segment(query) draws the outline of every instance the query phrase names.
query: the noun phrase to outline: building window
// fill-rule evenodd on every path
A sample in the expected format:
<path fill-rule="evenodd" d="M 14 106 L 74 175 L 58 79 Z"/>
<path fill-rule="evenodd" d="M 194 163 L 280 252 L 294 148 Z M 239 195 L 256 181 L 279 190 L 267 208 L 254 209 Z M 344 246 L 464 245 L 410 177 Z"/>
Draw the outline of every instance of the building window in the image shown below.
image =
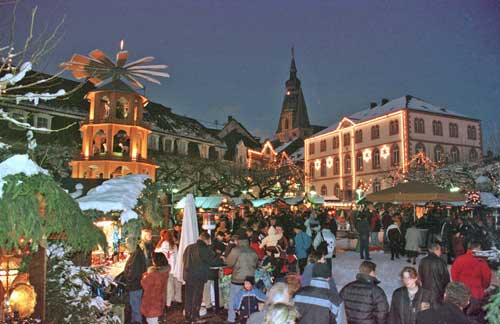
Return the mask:
<path fill-rule="evenodd" d="M 338 149 L 339 147 L 339 138 L 338 136 L 334 136 L 333 139 L 333 149 Z"/>
<path fill-rule="evenodd" d="M 415 153 L 417 154 L 421 152 L 425 154 L 426 152 L 425 145 L 422 143 L 417 143 L 415 147 Z"/>
<path fill-rule="evenodd" d="M 443 154 L 443 149 L 441 145 L 436 145 L 434 149 L 434 152 L 435 162 L 439 162 L 443 160 L 444 155 Z"/>
<path fill-rule="evenodd" d="M 321 140 L 320 143 L 320 152 L 322 152 L 326 151 L 326 140 Z"/>
<path fill-rule="evenodd" d="M 343 142 L 344 140 L 343 145 L 345 146 L 349 146 L 350 144 L 350 135 L 351 134 L 347 133 L 343 135 Z"/>
<path fill-rule="evenodd" d="M 36 127 L 39 128 L 44 128 L 49 129 L 49 119 L 45 117 L 36 116 Z"/>
<path fill-rule="evenodd" d="M 399 124 L 397 120 L 395 120 L 390 122 L 390 135 L 395 135 L 399 133 Z"/>
<path fill-rule="evenodd" d="M 451 161 L 454 163 L 458 163 L 460 161 L 459 152 L 458 148 L 455 146 L 453 146 L 450 151 Z"/>
<path fill-rule="evenodd" d="M 356 155 L 356 171 L 362 171 L 363 169 L 363 156 L 362 152 L 358 152 Z"/>
<path fill-rule="evenodd" d="M 477 161 L 478 159 L 478 154 L 475 148 L 471 148 L 470 152 L 469 153 L 469 160 L 472 161 Z"/>
<path fill-rule="evenodd" d="M 340 166 L 340 162 L 338 157 L 335 157 L 334 160 L 334 171 L 333 169 L 334 175 L 338 175 L 339 174 Z"/>
<path fill-rule="evenodd" d="M 373 192 L 377 192 L 381 190 L 381 184 L 379 180 L 377 178 L 373 183 Z"/>
<path fill-rule="evenodd" d="M 450 123 L 449 126 L 449 136 L 454 138 L 458 138 L 458 125 L 455 123 Z"/>
<path fill-rule="evenodd" d="M 338 183 L 335 183 L 334 188 L 334 195 L 338 198 L 340 198 L 340 187 Z"/>
<path fill-rule="evenodd" d="M 321 177 L 325 177 L 326 176 L 326 172 L 327 168 L 326 165 L 326 161 L 327 160 L 323 159 L 321 161 L 321 167 L 320 171 Z"/>
<path fill-rule="evenodd" d="M 362 130 L 357 130 L 355 133 L 355 143 L 362 143 L 363 139 L 363 134 Z"/>
<path fill-rule="evenodd" d="M 414 123 L 415 133 L 421 133 L 421 134 L 425 133 L 425 124 L 423 119 L 421 118 L 415 118 Z"/>
<path fill-rule="evenodd" d="M 327 197 L 327 187 L 326 185 L 322 185 L 321 190 L 321 196 L 325 197 L 326 195 Z"/>
<path fill-rule="evenodd" d="M 391 165 L 394 166 L 398 166 L 400 162 L 399 146 L 396 144 L 394 144 L 391 148 Z"/>
<path fill-rule="evenodd" d="M 377 124 L 376 126 L 372 126 L 371 131 L 371 137 L 372 141 L 374 139 L 378 139 L 380 136 L 379 130 L 379 126 Z"/>
<path fill-rule="evenodd" d="M 315 154 L 315 143 L 313 142 L 309 144 L 309 154 Z"/>
<path fill-rule="evenodd" d="M 150 135 L 148 138 L 148 149 L 158 150 L 158 137 L 154 135 Z"/>
<path fill-rule="evenodd" d="M 433 131 L 433 135 L 438 136 L 442 136 L 443 134 L 442 124 L 441 121 L 435 121 L 435 119 L 432 123 Z"/>
<path fill-rule="evenodd" d="M 346 155 L 344 159 L 344 169 L 346 174 L 351 173 L 351 157 L 348 155 Z"/>
<path fill-rule="evenodd" d="M 309 173 L 311 178 L 314 178 L 315 174 L 315 169 L 314 162 L 311 162 L 309 166 Z"/>
<path fill-rule="evenodd" d="M 372 151 L 372 168 L 375 169 L 379 169 L 380 167 L 380 155 L 379 148 L 378 150 L 377 148 Z"/>
<path fill-rule="evenodd" d="M 474 126 L 468 126 L 468 139 L 472 140 L 476 140 L 477 138 L 476 127 Z"/>
<path fill-rule="evenodd" d="M 172 140 L 170 139 L 164 139 L 163 148 L 165 152 L 172 152 Z"/>
<path fill-rule="evenodd" d="M 286 131 L 289 127 L 289 124 L 288 119 L 285 118 L 284 121 L 284 128 Z"/>

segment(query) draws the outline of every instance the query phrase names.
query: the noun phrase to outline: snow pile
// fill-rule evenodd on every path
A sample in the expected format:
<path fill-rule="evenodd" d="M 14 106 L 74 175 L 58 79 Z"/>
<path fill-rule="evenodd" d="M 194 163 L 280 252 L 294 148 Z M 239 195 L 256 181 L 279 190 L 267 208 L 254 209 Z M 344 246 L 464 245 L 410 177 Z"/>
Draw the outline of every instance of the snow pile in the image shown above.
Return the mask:
<path fill-rule="evenodd" d="M 10 147 L 11 146 L 5 143 L 1 142 L 0 143 L 0 150 L 5 149 L 9 149 Z"/>
<path fill-rule="evenodd" d="M 36 163 L 29 159 L 29 157 L 26 153 L 25 155 L 15 155 L 4 161 L 0 165 L 0 198 L 2 197 L 3 193 L 4 178 L 9 175 L 13 175 L 21 173 L 25 174 L 27 176 L 32 176 L 36 174 L 48 174 L 48 171 L 40 167 Z"/>
<path fill-rule="evenodd" d="M 4 76 L 0 78 L 0 88 L 2 88 L 2 84 L 3 84 L 3 88 L 5 88 L 7 83 L 11 85 L 13 85 L 20 81 L 25 77 L 26 73 L 32 70 L 32 63 L 30 62 L 26 62 L 22 64 L 18 73 L 14 75 L 15 74 L 8 73 L 4 75 Z"/>
<path fill-rule="evenodd" d="M 34 105 L 38 105 L 38 104 L 40 100 L 47 101 L 52 100 L 58 98 L 56 97 L 64 96 L 66 93 L 64 89 L 60 89 L 55 93 L 37 93 L 29 92 L 23 95 L 20 95 L 16 96 L 16 103 L 18 106 L 20 102 L 24 100 L 34 103 Z"/>
<path fill-rule="evenodd" d="M 138 217 L 137 213 L 133 210 L 138 202 L 138 198 L 145 187 L 144 181 L 151 178 L 147 175 L 127 175 L 127 176 L 111 179 L 104 182 L 99 186 L 90 190 L 87 195 L 76 200 L 82 210 L 89 210 L 94 209 L 106 213 L 113 211 L 121 212 L 121 221 L 123 225 L 131 219 L 137 219 Z"/>
<path fill-rule="evenodd" d="M 304 147 L 301 147 L 290 155 L 290 157 L 292 160 L 292 161 L 296 162 L 304 160 Z"/>

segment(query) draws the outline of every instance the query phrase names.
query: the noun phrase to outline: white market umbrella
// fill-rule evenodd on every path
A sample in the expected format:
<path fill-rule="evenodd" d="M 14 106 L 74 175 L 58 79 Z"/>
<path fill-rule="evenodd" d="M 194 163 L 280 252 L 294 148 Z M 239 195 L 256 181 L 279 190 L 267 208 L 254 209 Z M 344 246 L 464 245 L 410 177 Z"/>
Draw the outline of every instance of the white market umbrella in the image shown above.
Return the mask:
<path fill-rule="evenodd" d="M 183 276 L 183 255 L 185 250 L 187 246 L 196 242 L 199 236 L 197 216 L 195 202 L 194 198 L 192 194 L 188 194 L 185 199 L 184 214 L 182 225 L 181 236 L 178 249 L 177 259 L 174 268 L 174 277 L 178 280 L 184 283 Z"/>

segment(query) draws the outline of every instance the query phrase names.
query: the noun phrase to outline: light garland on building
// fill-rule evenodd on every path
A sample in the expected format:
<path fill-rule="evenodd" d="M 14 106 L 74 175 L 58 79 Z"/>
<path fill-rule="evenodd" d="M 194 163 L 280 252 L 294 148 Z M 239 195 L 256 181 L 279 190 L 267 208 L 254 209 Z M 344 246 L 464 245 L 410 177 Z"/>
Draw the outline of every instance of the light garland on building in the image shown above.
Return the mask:
<path fill-rule="evenodd" d="M 363 159 L 365 162 L 369 162 L 371 159 L 371 150 L 367 149 L 366 148 L 363 152 Z"/>
<path fill-rule="evenodd" d="M 332 157 L 328 157 L 326 160 L 326 165 L 329 169 L 330 168 L 333 166 L 333 159 Z"/>
<path fill-rule="evenodd" d="M 381 156 L 383 159 L 387 159 L 389 157 L 390 153 L 390 151 L 387 145 L 384 145 L 381 149 Z"/>

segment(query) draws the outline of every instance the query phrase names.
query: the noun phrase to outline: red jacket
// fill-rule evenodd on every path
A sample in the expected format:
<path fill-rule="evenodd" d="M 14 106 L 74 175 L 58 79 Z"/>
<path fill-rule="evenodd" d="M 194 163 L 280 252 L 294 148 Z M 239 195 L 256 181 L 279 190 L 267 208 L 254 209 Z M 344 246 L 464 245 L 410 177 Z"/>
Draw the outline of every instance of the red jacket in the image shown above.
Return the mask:
<path fill-rule="evenodd" d="M 259 243 L 255 242 L 255 243 L 253 242 L 249 245 L 256 251 L 259 260 L 262 260 L 264 256 L 264 252 L 263 249 L 260 248 Z"/>
<path fill-rule="evenodd" d="M 491 271 L 486 261 L 472 255 L 473 250 L 468 250 L 466 254 L 458 257 L 453 264 L 451 268 L 451 274 L 452 280 L 460 282 L 466 285 L 471 291 L 471 298 L 478 299 L 482 299 L 484 296 L 484 290 L 489 287 L 491 278 Z"/>
<path fill-rule="evenodd" d="M 152 318 L 161 316 L 163 314 L 166 303 L 166 288 L 170 267 L 153 267 L 148 268 L 147 272 L 143 274 L 141 284 L 144 290 L 141 305 L 141 312 L 145 317 Z"/>

